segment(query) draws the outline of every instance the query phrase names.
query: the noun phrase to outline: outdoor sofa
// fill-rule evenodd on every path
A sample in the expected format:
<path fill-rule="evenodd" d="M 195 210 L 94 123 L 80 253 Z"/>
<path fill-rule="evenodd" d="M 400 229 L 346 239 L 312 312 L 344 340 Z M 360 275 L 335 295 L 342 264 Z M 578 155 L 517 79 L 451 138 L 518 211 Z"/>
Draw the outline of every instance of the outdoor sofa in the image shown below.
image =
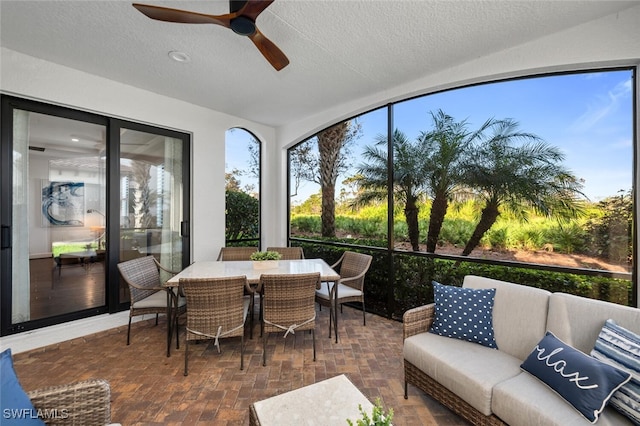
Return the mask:
<path fill-rule="evenodd" d="M 71 384 L 53 386 L 32 391 L 26 392 L 38 413 L 44 413 L 45 418 L 48 414 L 53 414 L 53 419 L 45 419 L 45 423 L 61 425 L 95 426 L 116 425 L 111 423 L 111 396 L 109 383 L 102 379 L 91 379 Z"/>
<path fill-rule="evenodd" d="M 495 289 L 492 311 L 493 331 L 497 348 L 429 332 L 436 315 L 436 303 L 408 310 L 404 315 L 404 346 L 405 398 L 408 398 L 408 384 L 415 386 L 473 424 L 488 425 L 578 425 L 594 423 L 598 425 L 630 425 L 634 423 L 618 409 L 613 409 L 613 399 L 603 403 L 604 411 L 595 414 L 597 421 L 589 420 L 540 378 L 521 367 L 528 363 L 535 363 L 541 359 L 557 371 L 571 373 L 560 352 L 553 353 L 554 359 L 544 355 L 545 344 L 549 331 L 567 346 L 564 353 L 570 354 L 573 347 L 580 362 L 595 363 L 597 369 L 606 362 L 590 356 L 596 342 L 601 340 L 605 320 L 613 320 L 637 339 L 640 332 L 640 309 L 561 293 L 551 293 L 541 289 L 475 276 L 466 276 L 462 288 L 477 292 Z M 612 385 L 616 390 L 610 392 L 614 397 L 623 390 L 620 386 L 639 386 L 640 353 L 635 339 L 635 365 L 625 371 L 616 369 L 624 383 Z M 583 378 L 586 373 L 578 373 L 572 377 L 576 383 Z M 638 401 L 627 402 L 639 410 Z M 443 303 L 439 308 L 441 317 Z"/>
<path fill-rule="evenodd" d="M 102 426 L 106 425 L 119 426 L 119 424 L 111 423 L 111 397 L 110 384 L 104 379 L 89 379 L 69 384 L 51 386 L 25 392 L 19 381 L 14 368 L 11 349 L 9 348 L 0 353 L 0 424 L 40 425 L 45 424 L 57 425 Z"/>

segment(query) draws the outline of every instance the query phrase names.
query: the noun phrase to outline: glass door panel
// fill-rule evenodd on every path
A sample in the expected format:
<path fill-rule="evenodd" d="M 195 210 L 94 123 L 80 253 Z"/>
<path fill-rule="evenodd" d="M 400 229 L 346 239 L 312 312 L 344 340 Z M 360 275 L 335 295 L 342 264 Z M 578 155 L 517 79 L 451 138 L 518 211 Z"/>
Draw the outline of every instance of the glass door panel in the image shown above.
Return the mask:
<path fill-rule="evenodd" d="M 164 266 L 172 270 L 181 270 L 183 266 L 183 236 L 181 232 L 184 210 L 183 154 L 184 144 L 183 139 L 125 128 L 120 129 L 120 247 L 119 260 L 124 261 L 143 256 L 152 255 Z M 121 286 L 120 302 L 125 302 L 129 300 L 128 288 Z"/>
<path fill-rule="evenodd" d="M 33 112 L 15 109 L 13 115 L 12 268 L 12 288 L 11 321 L 12 325 L 99 307 L 106 306 L 104 255 L 106 244 L 105 234 L 106 174 L 105 164 L 106 126 Z"/>

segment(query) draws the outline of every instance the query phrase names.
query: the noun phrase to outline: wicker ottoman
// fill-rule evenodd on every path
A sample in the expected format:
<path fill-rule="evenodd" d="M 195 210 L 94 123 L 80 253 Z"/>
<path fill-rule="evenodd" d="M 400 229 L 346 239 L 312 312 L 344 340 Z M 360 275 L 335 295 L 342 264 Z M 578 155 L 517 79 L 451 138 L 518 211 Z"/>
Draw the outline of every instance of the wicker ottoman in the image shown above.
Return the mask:
<path fill-rule="evenodd" d="M 366 412 L 371 413 L 373 405 L 351 382 L 344 374 L 254 403 L 249 407 L 250 413 L 250 426 L 267 426 L 304 425 L 311 424 L 316 426 L 323 425 L 331 426 L 343 424 L 347 425 L 347 419 L 351 419 L 355 423 L 357 419 L 361 417 L 358 407 L 359 403 Z"/>

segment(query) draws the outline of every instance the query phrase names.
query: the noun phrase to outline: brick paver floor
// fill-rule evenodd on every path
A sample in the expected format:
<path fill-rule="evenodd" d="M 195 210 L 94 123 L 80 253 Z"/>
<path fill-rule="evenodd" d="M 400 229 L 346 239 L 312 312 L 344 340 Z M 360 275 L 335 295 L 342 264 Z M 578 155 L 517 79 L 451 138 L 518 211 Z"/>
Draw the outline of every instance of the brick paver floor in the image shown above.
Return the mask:
<path fill-rule="evenodd" d="M 173 344 L 171 357 L 166 357 L 166 323 L 162 317 L 157 327 L 152 319 L 132 324 L 131 345 L 126 346 L 126 326 L 82 338 L 15 355 L 15 368 L 23 387 L 28 390 L 92 378 L 103 378 L 110 382 L 112 394 L 112 421 L 127 425 L 249 425 L 249 407 L 251 403 L 344 373 L 372 402 L 379 398 L 384 406 L 394 409 L 394 425 L 461 425 L 464 421 L 410 385 L 408 401 L 403 398 L 402 324 L 373 314 L 367 314 L 367 326 L 362 325 L 362 311 L 345 307 L 339 322 L 339 342 L 328 338 L 328 309 L 318 310 L 316 329 L 317 360 L 313 362 L 311 334 L 300 332 L 283 339 L 283 334 L 270 334 L 267 347 L 267 366 L 262 366 L 262 341 L 259 335 L 259 325 L 255 324 L 253 340 L 246 338 L 245 369 L 240 371 L 240 338 L 221 339 L 219 354 L 212 344 L 191 345 L 188 376 L 184 377 L 184 329 L 181 330 L 181 346 L 177 351 Z"/>

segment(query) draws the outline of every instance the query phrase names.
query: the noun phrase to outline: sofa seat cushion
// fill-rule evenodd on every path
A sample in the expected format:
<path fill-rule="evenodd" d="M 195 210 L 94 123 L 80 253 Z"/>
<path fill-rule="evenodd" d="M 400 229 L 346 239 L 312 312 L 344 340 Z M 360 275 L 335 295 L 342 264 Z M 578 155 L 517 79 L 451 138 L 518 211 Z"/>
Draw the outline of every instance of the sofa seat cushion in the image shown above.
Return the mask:
<path fill-rule="evenodd" d="M 520 366 L 521 360 L 501 351 L 461 340 L 441 336 L 424 332 L 405 339 L 403 351 L 405 359 L 463 399 L 477 410 L 486 415 L 491 415 L 491 401 L 492 389 L 496 384 L 521 373 Z"/>
<path fill-rule="evenodd" d="M 494 414 L 508 424 L 515 426 L 541 425 L 550 426 L 568 426 L 587 425 L 591 424 L 575 409 L 561 397 L 532 375 L 526 372 L 522 372 L 518 375 L 497 384 L 493 390 L 491 409 Z M 621 425 L 631 425 L 630 420 L 625 417 L 611 407 L 607 406 L 600 416 L 596 424 L 600 426 Z"/>

